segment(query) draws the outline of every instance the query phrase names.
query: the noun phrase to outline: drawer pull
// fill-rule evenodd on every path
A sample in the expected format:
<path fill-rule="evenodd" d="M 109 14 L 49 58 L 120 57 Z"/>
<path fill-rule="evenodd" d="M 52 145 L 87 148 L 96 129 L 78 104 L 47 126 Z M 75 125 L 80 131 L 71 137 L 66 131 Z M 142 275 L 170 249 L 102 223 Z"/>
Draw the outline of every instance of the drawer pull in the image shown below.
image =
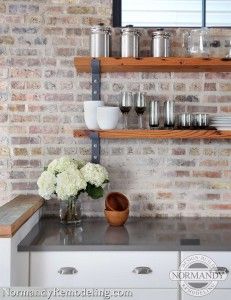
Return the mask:
<path fill-rule="evenodd" d="M 59 274 L 64 275 L 72 275 L 77 273 L 78 272 L 76 268 L 72 267 L 63 267 L 59 269 L 58 272 Z"/>
<path fill-rule="evenodd" d="M 142 266 L 140 267 L 136 267 L 133 271 L 133 273 L 140 274 L 148 274 L 152 273 L 152 269 L 148 267 Z"/>
<path fill-rule="evenodd" d="M 222 273 L 229 274 L 229 270 L 225 267 L 218 266 L 215 270 L 216 273 Z"/>

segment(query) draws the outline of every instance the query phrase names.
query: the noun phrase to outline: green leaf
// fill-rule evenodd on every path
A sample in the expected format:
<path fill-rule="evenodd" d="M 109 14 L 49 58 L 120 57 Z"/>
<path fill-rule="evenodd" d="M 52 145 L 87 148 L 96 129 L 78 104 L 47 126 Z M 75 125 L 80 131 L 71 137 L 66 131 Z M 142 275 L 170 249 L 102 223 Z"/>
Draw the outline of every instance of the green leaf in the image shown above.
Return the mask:
<path fill-rule="evenodd" d="M 101 198 L 103 196 L 104 192 L 103 188 L 100 186 L 101 187 L 96 187 L 96 186 L 89 183 L 87 185 L 86 191 L 91 198 L 96 199 Z"/>

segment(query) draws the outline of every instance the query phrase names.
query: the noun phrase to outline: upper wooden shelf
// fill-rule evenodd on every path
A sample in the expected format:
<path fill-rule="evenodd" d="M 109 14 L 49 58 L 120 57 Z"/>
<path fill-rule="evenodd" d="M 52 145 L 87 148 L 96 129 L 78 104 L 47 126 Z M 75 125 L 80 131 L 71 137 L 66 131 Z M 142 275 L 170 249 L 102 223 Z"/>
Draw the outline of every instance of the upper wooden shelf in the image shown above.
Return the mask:
<path fill-rule="evenodd" d="M 150 130 L 146 129 L 144 130 L 117 130 L 97 131 L 100 138 L 107 139 L 231 139 L 231 131 L 204 130 Z M 90 130 L 74 130 L 74 137 L 89 137 L 92 131 Z"/>
<path fill-rule="evenodd" d="M 148 57 L 142 58 L 124 58 L 105 57 L 99 58 L 101 65 L 101 73 L 110 72 L 231 72 L 231 60 L 226 60 L 218 58 L 181 58 L 177 57 L 159 58 Z M 91 57 L 75 57 L 74 62 L 77 72 L 91 72 Z"/>

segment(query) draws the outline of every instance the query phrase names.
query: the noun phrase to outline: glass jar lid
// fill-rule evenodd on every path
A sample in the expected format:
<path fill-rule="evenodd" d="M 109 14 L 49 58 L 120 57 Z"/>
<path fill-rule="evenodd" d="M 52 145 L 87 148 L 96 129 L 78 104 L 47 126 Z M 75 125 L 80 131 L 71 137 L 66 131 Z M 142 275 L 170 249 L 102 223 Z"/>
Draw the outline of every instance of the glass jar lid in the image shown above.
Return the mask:
<path fill-rule="evenodd" d="M 121 29 L 121 34 L 132 34 L 140 36 L 141 34 L 139 30 L 133 27 L 133 25 L 127 25 L 127 26 Z"/>
<path fill-rule="evenodd" d="M 152 32 L 152 37 L 159 37 L 168 38 L 170 37 L 170 33 L 163 30 L 165 29 L 162 28 L 158 28 L 158 29 Z"/>
<path fill-rule="evenodd" d="M 100 24 L 91 27 L 91 32 L 94 33 L 98 33 L 96 32 L 101 33 L 99 32 L 104 33 L 111 33 L 111 27 L 107 26 L 106 27 L 104 23 L 98 23 Z"/>

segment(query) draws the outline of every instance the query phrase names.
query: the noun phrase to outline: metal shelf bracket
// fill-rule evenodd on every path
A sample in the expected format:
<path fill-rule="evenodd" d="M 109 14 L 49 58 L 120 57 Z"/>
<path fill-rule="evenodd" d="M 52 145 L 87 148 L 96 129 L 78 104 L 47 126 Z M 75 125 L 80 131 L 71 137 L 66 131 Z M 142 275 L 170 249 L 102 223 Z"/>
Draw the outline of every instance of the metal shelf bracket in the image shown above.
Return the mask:
<path fill-rule="evenodd" d="M 98 59 L 94 58 L 93 57 L 91 62 L 92 78 L 92 99 L 93 101 L 97 101 L 101 100 L 100 98 L 101 80 L 100 65 L 100 61 Z"/>
<path fill-rule="evenodd" d="M 91 158 L 92 163 L 94 163 L 99 164 L 100 162 L 100 138 L 98 132 L 93 132 L 92 130 L 89 134 L 90 140 L 91 138 L 92 146 L 92 160 Z"/>

